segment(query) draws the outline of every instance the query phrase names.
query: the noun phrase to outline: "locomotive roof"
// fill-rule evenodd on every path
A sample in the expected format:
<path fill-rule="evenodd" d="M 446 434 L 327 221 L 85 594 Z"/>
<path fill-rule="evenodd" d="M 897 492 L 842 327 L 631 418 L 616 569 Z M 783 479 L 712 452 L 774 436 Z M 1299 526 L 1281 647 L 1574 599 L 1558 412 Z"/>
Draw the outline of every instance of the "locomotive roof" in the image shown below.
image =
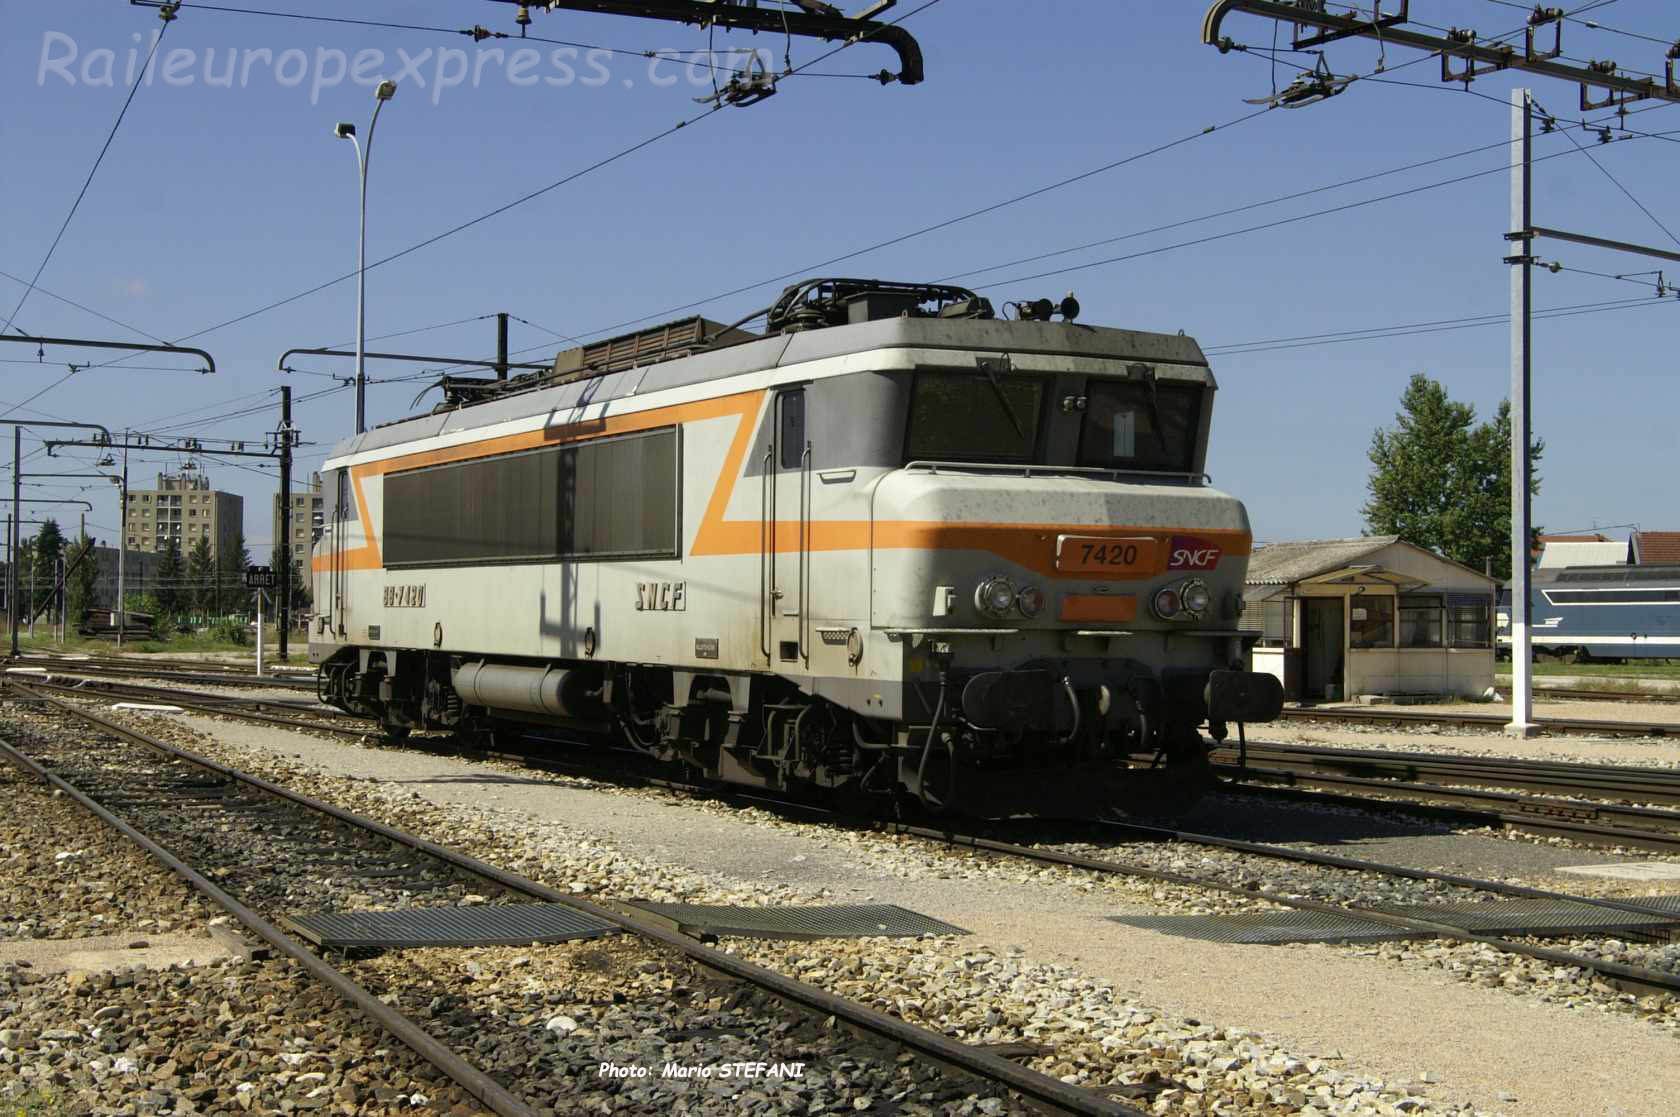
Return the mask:
<path fill-rule="evenodd" d="M 331 458 L 609 401 L 825 359 L 890 349 L 938 349 L 1093 358 L 1179 365 L 1207 369 L 1208 362 L 1196 340 L 1186 336 L 1057 322 L 900 317 L 765 336 L 675 359 L 563 383 L 534 384 L 532 388 L 389 423 L 337 444 Z"/>

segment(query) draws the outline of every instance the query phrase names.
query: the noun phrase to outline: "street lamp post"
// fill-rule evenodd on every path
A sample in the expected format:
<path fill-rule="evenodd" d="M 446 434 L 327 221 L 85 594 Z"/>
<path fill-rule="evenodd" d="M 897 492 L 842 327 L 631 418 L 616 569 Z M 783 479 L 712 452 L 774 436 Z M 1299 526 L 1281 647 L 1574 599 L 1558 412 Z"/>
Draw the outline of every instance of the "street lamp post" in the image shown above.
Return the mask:
<path fill-rule="evenodd" d="M 336 124 L 335 135 L 351 142 L 356 152 L 360 182 L 360 216 L 357 279 L 356 378 L 356 434 L 362 434 L 366 428 L 365 389 L 366 385 L 365 360 L 366 293 L 365 288 L 368 174 L 375 131 L 383 105 L 393 97 L 397 89 L 395 81 L 381 81 L 376 91 L 376 104 L 368 130 L 365 148 L 357 139 L 356 127 L 347 121 Z"/>

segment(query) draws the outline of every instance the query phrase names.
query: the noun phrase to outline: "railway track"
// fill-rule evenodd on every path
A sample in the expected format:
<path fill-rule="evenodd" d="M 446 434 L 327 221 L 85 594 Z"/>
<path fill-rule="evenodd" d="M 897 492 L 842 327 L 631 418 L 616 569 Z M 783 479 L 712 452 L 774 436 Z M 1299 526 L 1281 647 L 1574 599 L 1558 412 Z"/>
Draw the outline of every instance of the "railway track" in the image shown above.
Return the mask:
<path fill-rule="evenodd" d="M 1482 787 L 1494 786 L 1555 795 L 1651 803 L 1680 804 L 1680 770 L 1441 753 L 1400 752 L 1250 741 L 1245 749 L 1250 763 L 1301 771 L 1339 772 L 1350 776 Z M 1212 754 L 1216 763 L 1233 763 L 1239 755 L 1236 749 L 1222 746 Z"/>
<path fill-rule="evenodd" d="M 1612 963 L 1597 957 L 1479 933 L 1454 920 L 1457 914 L 1444 909 L 1439 920 L 1363 904 L 1326 902 L 1257 888 L 1248 883 L 1173 871 L 1081 852 L 1069 852 L 1042 845 L 1028 845 L 950 829 L 893 822 L 884 829 L 956 848 L 971 848 L 1033 863 L 1061 866 L 1203 889 L 1327 916 L 1366 920 L 1394 927 L 1397 937 L 1434 937 L 1481 944 L 1555 965 L 1576 967 L 1594 973 L 1617 988 L 1640 995 L 1655 993 L 1680 996 L 1680 974 Z M 1680 914 L 1630 901 L 1590 898 L 1509 884 L 1234 839 L 1138 824 L 1104 823 L 1111 832 L 1149 841 L 1164 841 L 1211 848 L 1299 864 L 1429 882 L 1474 892 L 1598 908 L 1602 910 L 1665 917 L 1680 925 Z"/>
<path fill-rule="evenodd" d="M 190 685 L 227 686 L 289 690 L 313 694 L 317 690 L 314 675 L 288 677 L 267 675 L 260 678 L 250 671 L 188 669 L 128 661 L 86 661 L 67 658 L 24 656 L 6 668 L 7 675 L 45 674 L 94 678 L 126 678 L 155 679 Z"/>
<path fill-rule="evenodd" d="M 1403 727 L 1424 724 L 1487 728 L 1501 731 L 1510 718 L 1501 714 L 1484 714 L 1429 712 L 1425 710 L 1379 710 L 1357 707 L 1337 707 L 1332 709 L 1291 707 L 1283 710 L 1282 719 L 1309 722 L 1346 722 Z M 1680 737 L 1680 723 L 1633 720 L 1603 720 L 1536 717 L 1535 721 L 1543 733 L 1600 737 Z"/>
<path fill-rule="evenodd" d="M 1680 703 L 1680 694 L 1643 691 L 1581 689 L 1569 688 L 1536 687 L 1533 692 L 1536 699 L 1559 699 L 1593 701 L 1646 702 L 1657 704 L 1671 704 Z"/>
<path fill-rule="evenodd" d="M 1591 846 L 1644 849 L 1660 853 L 1680 853 L 1680 812 L 1614 802 L 1680 804 L 1680 774 L 1609 766 L 1249 743 L 1247 771 L 1237 768 L 1234 750 L 1215 751 L 1216 772 L 1233 792 L 1347 806 L 1375 812 L 1420 814 L 1462 825 L 1514 829 L 1534 834 L 1563 837 Z M 99 696 L 165 703 L 198 713 L 364 741 L 378 736 L 370 724 L 302 701 L 237 698 L 159 686 L 83 679 L 73 683 L 31 681 L 29 687 L 68 697 Z M 449 747 L 448 751 L 492 756 L 565 774 L 601 775 L 596 766 L 539 755 L 537 750 L 483 752 Z M 682 791 L 702 791 L 701 787 L 636 772 L 633 779 Z M 1520 795 L 1489 788 L 1514 788 L 1591 801 L 1584 802 Z M 427 747 L 437 749 L 441 742 L 428 739 Z"/>
<path fill-rule="evenodd" d="M 1224 790 L 1235 793 L 1354 808 L 1371 812 L 1429 817 L 1459 825 L 1517 830 L 1534 835 L 1563 837 L 1589 846 L 1642 849 L 1662 854 L 1680 854 L 1680 812 L 1649 808 L 1537 798 L 1483 789 L 1341 776 L 1337 774 L 1219 765 L 1215 771 L 1227 780 Z"/>
<path fill-rule="evenodd" d="M 375 897 L 394 896 L 411 907 L 414 895 L 439 903 L 460 902 L 464 889 L 485 893 L 497 902 L 559 905 L 761 992 L 803 1016 L 832 1017 L 875 1043 L 901 1049 L 1052 1112 L 1135 1117 L 1139 1112 L 1095 1090 L 1077 1087 L 1024 1067 L 1002 1055 L 913 1025 L 715 949 L 636 909 L 599 904 L 549 887 L 369 818 L 365 818 L 190 752 L 12 679 L 9 690 L 83 727 L 73 738 L 33 748 L 34 756 L 0 741 L 0 755 L 51 785 L 129 838 L 248 928 L 398 1038 L 450 1079 L 502 1117 L 525 1117 L 537 1111 L 530 1100 L 483 1071 L 282 929 L 283 913 L 273 910 L 280 898 L 294 908 L 324 864 L 354 880 L 357 888 Z M 112 739 L 134 747 L 143 759 L 115 763 L 109 749 Z M 260 865 L 238 863 L 248 846 L 260 851 Z M 207 867 L 197 868 L 175 850 L 190 850 Z"/>

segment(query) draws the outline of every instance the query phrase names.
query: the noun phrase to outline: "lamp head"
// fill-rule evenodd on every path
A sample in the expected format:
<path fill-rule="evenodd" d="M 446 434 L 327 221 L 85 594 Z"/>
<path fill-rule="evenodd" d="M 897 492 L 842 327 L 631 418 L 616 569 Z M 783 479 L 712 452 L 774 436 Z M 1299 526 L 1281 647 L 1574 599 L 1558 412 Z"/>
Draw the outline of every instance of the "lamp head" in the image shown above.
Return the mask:
<path fill-rule="evenodd" d="M 394 96 L 397 89 L 397 85 L 395 81 L 389 80 L 383 80 L 377 88 L 376 93 L 377 100 L 382 102 L 391 100 Z"/>
<path fill-rule="evenodd" d="M 338 139 L 353 139 L 356 135 L 356 129 L 353 123 L 346 122 L 339 122 L 335 128 L 335 134 Z"/>

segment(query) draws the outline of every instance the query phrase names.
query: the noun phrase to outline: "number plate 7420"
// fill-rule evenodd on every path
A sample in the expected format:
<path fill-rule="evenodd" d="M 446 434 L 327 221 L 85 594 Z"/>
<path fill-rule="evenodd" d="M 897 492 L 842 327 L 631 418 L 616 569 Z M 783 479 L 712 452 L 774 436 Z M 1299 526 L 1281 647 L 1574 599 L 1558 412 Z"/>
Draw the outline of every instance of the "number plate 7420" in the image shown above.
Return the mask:
<path fill-rule="evenodd" d="M 1156 549 L 1159 542 L 1153 538 L 1099 537 L 1063 535 L 1057 538 L 1057 569 L 1062 572 L 1135 577 L 1148 576 L 1156 572 Z"/>

